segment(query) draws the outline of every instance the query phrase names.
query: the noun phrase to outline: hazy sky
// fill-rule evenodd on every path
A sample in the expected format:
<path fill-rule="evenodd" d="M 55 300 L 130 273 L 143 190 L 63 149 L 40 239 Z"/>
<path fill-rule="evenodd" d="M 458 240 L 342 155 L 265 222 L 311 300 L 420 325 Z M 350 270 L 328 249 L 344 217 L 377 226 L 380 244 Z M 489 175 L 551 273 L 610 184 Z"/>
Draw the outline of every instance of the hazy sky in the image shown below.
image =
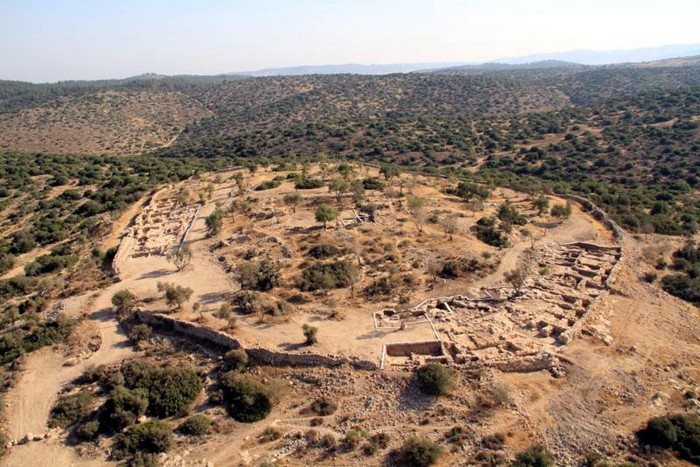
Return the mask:
<path fill-rule="evenodd" d="M 451 62 L 492 60 L 499 57 L 579 49 L 609 50 L 673 44 L 700 43 L 700 0 L 285 0 L 0 0 L 0 79 L 18 79 L 38 82 L 72 79 L 118 78 L 149 72 L 168 74 L 210 74 L 284 66 L 353 63 Z"/>

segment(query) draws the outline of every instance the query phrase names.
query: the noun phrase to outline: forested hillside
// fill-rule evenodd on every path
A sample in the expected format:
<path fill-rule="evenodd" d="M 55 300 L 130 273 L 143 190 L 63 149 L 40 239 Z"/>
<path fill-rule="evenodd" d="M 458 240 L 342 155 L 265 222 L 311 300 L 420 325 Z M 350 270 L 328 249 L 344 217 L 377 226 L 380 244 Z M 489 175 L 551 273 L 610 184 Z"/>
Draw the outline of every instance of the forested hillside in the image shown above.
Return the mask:
<path fill-rule="evenodd" d="M 242 158 L 314 158 L 321 155 L 382 163 L 393 162 L 409 167 L 456 174 L 494 183 L 532 187 L 544 191 L 577 192 L 601 204 L 629 229 L 679 234 L 696 230 L 700 211 L 698 203 L 699 169 L 700 66 L 695 60 L 624 66 L 589 67 L 547 62 L 525 66 L 464 67 L 433 72 L 383 76 L 326 75 L 243 79 L 232 77 L 164 77 L 145 76 L 130 80 L 42 85 L 0 82 L 2 140 L 5 147 L 48 152 L 138 153 L 151 151 L 159 157 Z M 82 152 L 71 142 L 81 143 Z"/>

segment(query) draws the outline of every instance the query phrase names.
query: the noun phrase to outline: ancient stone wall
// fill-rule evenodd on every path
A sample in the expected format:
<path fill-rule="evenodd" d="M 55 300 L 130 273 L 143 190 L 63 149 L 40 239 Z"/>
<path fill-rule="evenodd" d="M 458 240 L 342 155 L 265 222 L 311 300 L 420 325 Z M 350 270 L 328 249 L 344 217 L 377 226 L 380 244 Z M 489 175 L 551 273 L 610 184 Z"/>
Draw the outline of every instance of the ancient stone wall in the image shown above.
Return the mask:
<path fill-rule="evenodd" d="M 606 212 L 601 209 L 589 200 L 581 196 L 570 194 L 557 194 L 559 197 L 577 202 L 583 207 L 586 212 L 590 213 L 593 217 L 604 225 L 613 232 L 615 238 L 618 242 L 622 241 L 624 234 L 623 230 L 619 226 L 619 225 L 608 216 Z"/>
<path fill-rule="evenodd" d="M 226 333 L 218 331 L 206 326 L 172 317 L 156 313 L 141 311 L 134 311 L 138 320 L 151 326 L 158 329 L 191 338 L 197 341 L 226 350 L 241 348 L 241 343 L 235 338 Z"/>
<path fill-rule="evenodd" d="M 341 357 L 328 355 L 327 356 L 310 353 L 304 353 L 296 354 L 274 351 L 262 348 L 247 348 L 246 351 L 253 363 L 274 366 L 313 367 L 319 366 L 328 367 L 338 367 L 344 365 L 350 365 L 357 369 L 366 370 L 375 370 L 378 368 L 377 364 L 372 362 L 355 358 Z"/>
<path fill-rule="evenodd" d="M 225 351 L 240 348 L 244 348 L 249 355 L 251 363 L 256 364 L 275 366 L 302 366 L 311 367 L 315 366 L 334 367 L 345 365 L 350 365 L 357 369 L 373 370 L 378 368 L 377 364 L 372 362 L 355 358 L 341 357 L 329 355 L 322 355 L 311 353 L 292 353 L 282 352 L 261 348 L 247 347 L 237 339 L 224 332 L 218 331 L 206 326 L 161 314 L 138 310 L 134 312 L 138 320 L 159 330 L 177 335 L 211 347 L 216 347 Z"/>

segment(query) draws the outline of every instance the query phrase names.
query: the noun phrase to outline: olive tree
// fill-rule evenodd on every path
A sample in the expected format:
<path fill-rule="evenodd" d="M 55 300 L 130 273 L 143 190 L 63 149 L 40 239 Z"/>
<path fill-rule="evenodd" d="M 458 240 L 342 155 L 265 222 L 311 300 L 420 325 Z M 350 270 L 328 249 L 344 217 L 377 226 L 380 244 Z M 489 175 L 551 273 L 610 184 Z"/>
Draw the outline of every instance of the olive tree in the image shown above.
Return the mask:
<path fill-rule="evenodd" d="M 193 254 L 191 249 L 188 245 L 184 245 L 179 248 L 174 249 L 167 253 L 166 258 L 169 262 L 173 263 L 178 271 L 184 270 L 190 263 L 192 259 Z"/>
<path fill-rule="evenodd" d="M 321 204 L 317 209 L 315 213 L 315 218 L 317 222 L 322 222 L 324 226 L 324 229 L 327 228 L 327 224 L 337 218 L 340 212 L 334 207 L 326 204 Z"/>

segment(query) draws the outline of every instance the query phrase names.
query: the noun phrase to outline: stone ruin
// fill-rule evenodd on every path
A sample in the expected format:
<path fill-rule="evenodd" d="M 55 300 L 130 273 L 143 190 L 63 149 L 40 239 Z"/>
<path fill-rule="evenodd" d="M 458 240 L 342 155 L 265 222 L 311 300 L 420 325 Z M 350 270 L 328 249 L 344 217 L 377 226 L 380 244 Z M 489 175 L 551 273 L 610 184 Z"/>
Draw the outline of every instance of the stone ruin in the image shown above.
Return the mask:
<path fill-rule="evenodd" d="M 132 245 L 129 252 L 132 258 L 164 255 L 172 249 L 178 247 L 184 242 L 199 209 L 200 205 L 192 205 L 178 206 L 174 197 L 165 197 L 161 192 L 153 197 L 149 205 L 144 208 L 130 228 L 127 235 L 132 238 Z"/>
<path fill-rule="evenodd" d="M 372 216 L 366 213 L 358 211 L 353 208 L 352 210 L 353 216 L 344 218 L 340 217 L 337 218 L 336 223 L 340 227 L 347 228 L 355 225 L 359 225 L 368 223 L 372 223 L 376 222 L 377 213 Z"/>
<path fill-rule="evenodd" d="M 430 299 L 403 313 L 388 309 L 373 314 L 376 329 L 415 325 L 426 322 L 431 326 L 436 338 L 431 345 L 425 342 L 387 344 L 382 347 L 381 368 L 400 367 L 438 360 L 469 368 L 494 367 L 506 371 L 531 371 L 554 368 L 557 363 L 556 354 L 562 347 L 581 334 L 589 324 L 596 319 L 601 307 L 599 299 L 606 294 L 621 256 L 621 248 L 616 246 L 603 246 L 587 243 L 574 243 L 565 245 L 551 244 L 534 251 L 529 262 L 528 276 L 519 294 L 508 286 L 470 290 L 462 295 Z"/>
<path fill-rule="evenodd" d="M 295 257 L 294 253 L 284 240 L 277 236 L 252 229 L 248 229 L 228 237 L 213 245 L 208 250 L 213 253 L 224 252 L 218 256 L 218 260 L 226 273 L 232 273 L 236 270 L 235 263 L 236 256 L 251 256 L 257 258 L 266 256 L 272 258 L 282 263 L 290 263 Z"/>

